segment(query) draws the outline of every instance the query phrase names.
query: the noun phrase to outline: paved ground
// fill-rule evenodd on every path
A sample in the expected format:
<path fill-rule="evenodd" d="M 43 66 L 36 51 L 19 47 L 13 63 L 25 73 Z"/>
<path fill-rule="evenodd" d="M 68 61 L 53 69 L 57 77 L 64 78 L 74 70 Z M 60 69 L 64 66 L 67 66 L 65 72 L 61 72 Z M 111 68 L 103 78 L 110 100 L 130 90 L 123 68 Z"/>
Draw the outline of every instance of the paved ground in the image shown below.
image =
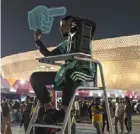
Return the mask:
<path fill-rule="evenodd" d="M 89 128 L 91 129 L 83 128 L 81 129 L 77 129 L 77 133 L 75 134 L 96 134 L 96 133 L 95 129 Z M 20 126 L 15 126 L 13 127 L 12 128 L 12 134 L 25 134 L 23 128 L 18 127 Z M 89 124 L 88 123 L 88 125 L 89 125 Z M 40 132 L 40 134 L 41 134 L 41 133 Z"/>
<path fill-rule="evenodd" d="M 77 133 L 75 134 L 96 134 L 96 130 L 93 128 L 91 124 L 87 124 L 83 123 L 85 124 L 77 124 Z M 140 134 L 140 116 L 133 116 L 132 122 L 133 124 L 132 131 L 133 129 L 132 134 Z M 23 127 L 21 128 L 20 129 L 19 125 L 13 125 L 12 130 L 12 134 L 25 134 L 24 131 Z M 119 129 L 119 126 L 118 127 Z"/>
<path fill-rule="evenodd" d="M 77 132 L 76 134 L 96 134 L 96 132 L 94 128 L 91 128 L 93 127 L 88 124 L 81 124 L 83 125 L 78 125 Z M 13 126 L 12 129 L 12 134 L 25 134 L 24 131 L 23 126 L 21 129 L 20 127 L 16 125 L 17 126 Z M 133 125 L 133 130 L 132 134 L 140 134 L 140 124 L 138 123 L 134 124 Z"/>

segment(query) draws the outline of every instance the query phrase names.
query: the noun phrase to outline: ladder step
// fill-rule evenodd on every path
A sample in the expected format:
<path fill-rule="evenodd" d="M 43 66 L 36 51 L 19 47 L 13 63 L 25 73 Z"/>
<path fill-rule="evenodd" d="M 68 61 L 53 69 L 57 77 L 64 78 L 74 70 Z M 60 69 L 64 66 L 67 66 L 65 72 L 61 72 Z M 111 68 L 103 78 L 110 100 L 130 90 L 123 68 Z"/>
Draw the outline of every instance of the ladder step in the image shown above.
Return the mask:
<path fill-rule="evenodd" d="M 84 89 L 89 90 L 95 90 L 93 91 L 98 90 L 103 90 L 103 87 L 89 87 L 79 86 L 81 87 L 77 87 L 81 90 L 86 90 Z"/>
<path fill-rule="evenodd" d="M 34 124 L 31 125 L 34 127 L 38 127 L 51 128 L 56 128 L 61 129 L 63 127 L 61 126 L 55 125 L 51 125 L 39 124 L 34 123 Z"/>
<path fill-rule="evenodd" d="M 91 87 L 91 90 L 103 90 L 103 87 Z"/>

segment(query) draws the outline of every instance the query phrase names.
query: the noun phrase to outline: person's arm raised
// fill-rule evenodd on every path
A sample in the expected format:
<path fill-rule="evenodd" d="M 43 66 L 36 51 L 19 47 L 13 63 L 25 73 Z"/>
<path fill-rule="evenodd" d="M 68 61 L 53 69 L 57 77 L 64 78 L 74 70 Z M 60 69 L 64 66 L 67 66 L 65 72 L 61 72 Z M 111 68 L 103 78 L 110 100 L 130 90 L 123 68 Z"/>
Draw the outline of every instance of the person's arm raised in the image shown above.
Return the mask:
<path fill-rule="evenodd" d="M 36 45 L 41 53 L 42 55 L 46 56 L 50 56 L 57 55 L 61 54 L 60 50 L 58 49 L 57 48 L 51 51 L 48 50 L 45 46 L 40 39 L 41 37 L 41 32 L 40 31 L 36 31 L 34 34 L 35 41 Z"/>

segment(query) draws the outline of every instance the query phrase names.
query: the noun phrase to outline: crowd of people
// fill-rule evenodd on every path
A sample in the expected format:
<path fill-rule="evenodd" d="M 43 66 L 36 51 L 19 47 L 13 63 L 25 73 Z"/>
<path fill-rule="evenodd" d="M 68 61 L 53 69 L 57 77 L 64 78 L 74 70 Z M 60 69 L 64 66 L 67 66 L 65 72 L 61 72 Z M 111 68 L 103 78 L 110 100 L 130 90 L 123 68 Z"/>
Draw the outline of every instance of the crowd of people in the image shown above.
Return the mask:
<path fill-rule="evenodd" d="M 1 128 L 2 134 L 10 134 L 12 133 L 11 128 L 11 124 L 17 123 L 18 125 L 20 122 L 20 126 L 24 125 L 25 133 L 26 131 L 30 121 L 32 114 L 32 110 L 34 110 L 37 100 L 35 97 L 35 99 L 29 96 L 27 96 L 26 99 L 27 100 L 22 102 L 15 100 L 17 101 L 8 100 L 10 99 L 5 99 L 1 101 Z"/>
<path fill-rule="evenodd" d="M 1 117 L 2 123 L 1 128 L 2 134 L 12 134 L 11 128 L 11 124 L 16 122 L 19 124 L 20 122 L 20 127 L 24 126 L 24 129 L 26 133 L 31 117 L 37 103 L 37 98 L 33 98 L 29 96 L 28 95 L 25 102 L 15 101 L 10 100 L 6 99 L 1 101 Z M 107 117 L 107 113 L 105 103 L 103 99 L 97 97 L 91 100 L 86 100 L 76 99 L 73 106 L 75 111 L 75 114 L 74 114 L 76 122 L 86 122 L 84 121 L 90 122 L 92 119 L 92 122 L 97 131 L 97 134 L 103 134 L 105 130 L 105 125 L 108 132 L 110 131 L 109 126 L 109 122 Z M 140 104 L 139 100 L 137 104 L 129 99 L 128 97 L 125 97 L 125 99 L 116 98 L 116 101 L 113 101 L 113 99 L 109 99 L 109 104 L 111 116 L 115 126 L 115 130 L 116 134 L 118 134 L 118 130 L 117 126 L 119 121 L 122 134 L 124 131 L 124 123 L 129 134 L 132 130 L 132 115 L 140 112 L 135 110 L 135 105 L 136 105 Z M 61 101 L 59 99 L 57 106 L 60 110 L 61 106 Z"/>
<path fill-rule="evenodd" d="M 83 100 L 77 99 L 74 104 L 75 106 L 76 114 L 76 118 L 77 122 L 81 122 L 87 120 L 85 121 L 89 122 L 91 118 L 93 124 L 97 131 L 97 134 L 103 134 L 105 130 L 105 125 L 108 132 L 110 131 L 109 127 L 109 123 L 107 115 L 107 109 L 106 111 L 105 101 L 97 97 L 92 100 Z M 132 115 L 139 114 L 140 112 L 140 100 L 138 101 L 137 102 L 132 99 L 128 98 L 130 97 L 127 97 L 123 98 L 116 98 L 116 100 L 112 99 L 109 99 L 109 103 L 110 111 L 113 122 L 113 123 L 115 126 L 115 130 L 116 134 L 118 134 L 118 123 L 120 124 L 121 132 L 122 133 L 124 133 L 124 123 L 126 128 L 126 131 L 127 129 L 128 133 L 131 133 L 132 129 Z M 60 105 L 61 104 L 61 100 L 57 103 Z M 137 105 L 137 109 L 136 107 Z"/>

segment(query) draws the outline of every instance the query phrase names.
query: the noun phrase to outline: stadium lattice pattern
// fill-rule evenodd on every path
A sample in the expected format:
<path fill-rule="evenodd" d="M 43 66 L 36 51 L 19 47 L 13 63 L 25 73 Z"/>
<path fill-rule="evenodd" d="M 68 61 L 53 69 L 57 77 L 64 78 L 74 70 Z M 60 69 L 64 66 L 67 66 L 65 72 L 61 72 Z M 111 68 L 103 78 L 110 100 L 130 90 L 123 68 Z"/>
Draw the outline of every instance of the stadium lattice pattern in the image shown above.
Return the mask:
<path fill-rule="evenodd" d="M 132 36 L 128 36 L 113 38 L 93 41 L 92 46 L 92 54 L 93 58 L 100 60 L 103 66 L 104 70 L 105 80 L 107 88 L 120 89 L 139 89 L 140 91 L 140 35 L 134 35 Z M 57 66 L 53 66 L 56 67 L 52 70 L 48 68 L 41 68 L 39 67 L 40 63 L 39 63 L 34 59 L 41 56 L 41 54 L 37 51 L 32 51 L 30 52 L 29 52 L 8 56 L 2 59 L 2 73 L 3 77 L 10 78 L 26 80 L 28 80 L 32 72 L 36 71 L 57 71 L 59 67 Z M 98 81 L 100 86 L 101 85 L 100 78 Z M 52 65 L 48 65 L 46 66 L 50 66 Z"/>
<path fill-rule="evenodd" d="M 132 89 L 140 89 L 140 35 L 135 35 L 133 36 L 118 37 L 116 38 L 108 39 L 96 41 L 93 42 L 93 56 L 94 58 L 99 60 L 102 62 L 104 69 L 105 78 L 106 82 L 106 86 L 109 88 L 113 88 Z"/>

